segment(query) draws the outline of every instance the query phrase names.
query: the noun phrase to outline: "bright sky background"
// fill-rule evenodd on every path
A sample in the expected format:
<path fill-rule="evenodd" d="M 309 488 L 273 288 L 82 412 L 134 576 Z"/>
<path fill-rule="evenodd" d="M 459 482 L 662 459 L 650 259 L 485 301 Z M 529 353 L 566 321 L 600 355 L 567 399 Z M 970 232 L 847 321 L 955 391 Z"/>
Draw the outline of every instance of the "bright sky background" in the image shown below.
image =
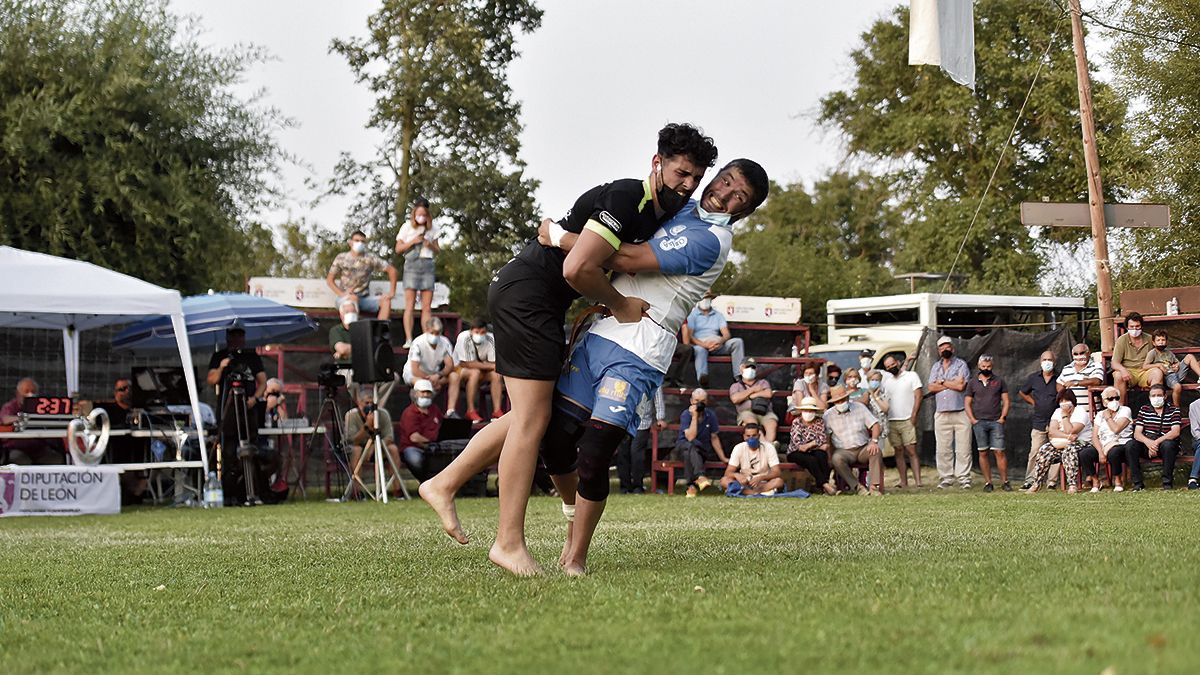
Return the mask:
<path fill-rule="evenodd" d="M 520 40 L 521 57 L 511 68 L 510 84 L 523 104 L 522 154 L 530 175 L 542 181 L 537 196 L 544 215 L 557 216 L 569 208 L 577 195 L 595 184 L 617 178 L 647 176 L 657 130 L 667 121 L 692 121 L 714 137 L 720 151 L 718 163 L 744 155 L 758 161 L 779 182 L 811 181 L 839 161 L 838 139 L 811 122 L 819 97 L 850 82 L 849 53 L 872 21 L 889 13 L 901 0 L 859 0 L 833 3 L 790 0 L 539 0 L 544 15 L 542 28 Z M 298 123 L 280 137 L 285 148 L 306 166 L 285 168 L 286 208 L 263 216 L 270 225 L 301 216 L 330 229 L 339 226 L 347 202 L 329 199 L 314 209 L 308 204 L 316 194 L 305 187 L 305 179 L 327 180 L 341 151 L 363 158 L 371 156 L 380 137 L 365 126 L 373 100 L 364 86 L 356 84 L 343 58 L 328 51 L 332 38 L 364 34 L 367 16 L 379 6 L 379 0 L 340 0 L 335 3 L 310 0 L 170 0 L 174 11 L 199 17 L 204 28 L 203 41 L 219 48 L 251 42 L 266 48 L 275 59 L 248 72 L 244 93 L 264 90 L 265 100 Z"/>

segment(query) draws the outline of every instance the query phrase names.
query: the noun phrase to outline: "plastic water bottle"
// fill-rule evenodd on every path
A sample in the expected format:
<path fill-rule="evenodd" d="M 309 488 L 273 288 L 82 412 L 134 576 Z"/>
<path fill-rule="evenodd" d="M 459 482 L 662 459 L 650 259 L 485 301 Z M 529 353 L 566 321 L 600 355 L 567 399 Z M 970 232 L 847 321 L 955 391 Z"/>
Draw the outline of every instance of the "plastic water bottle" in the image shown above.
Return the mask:
<path fill-rule="evenodd" d="M 214 471 L 209 473 L 209 475 L 204 487 L 204 496 L 203 505 L 205 509 L 220 508 L 224 507 L 224 501 L 223 488 Z"/>

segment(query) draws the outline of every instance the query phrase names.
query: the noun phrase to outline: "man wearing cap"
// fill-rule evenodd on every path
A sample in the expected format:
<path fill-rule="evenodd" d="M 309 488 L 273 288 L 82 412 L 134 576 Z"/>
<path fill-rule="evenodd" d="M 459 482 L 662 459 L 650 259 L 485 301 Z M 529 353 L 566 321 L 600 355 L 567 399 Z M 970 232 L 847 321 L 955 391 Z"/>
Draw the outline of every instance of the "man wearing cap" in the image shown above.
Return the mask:
<path fill-rule="evenodd" d="M 429 478 L 425 469 L 424 457 L 430 445 L 438 439 L 443 413 L 434 402 L 434 392 L 432 384 L 428 380 L 422 379 L 415 382 L 411 393 L 412 402 L 402 413 L 400 423 L 400 441 L 403 445 L 402 458 L 405 464 L 421 482 Z"/>
<path fill-rule="evenodd" d="M 707 292 L 687 318 L 681 329 L 682 342 L 693 346 L 695 370 L 701 387 L 708 387 L 708 356 L 713 355 L 731 355 L 731 369 L 736 381 L 739 367 L 745 359 L 744 343 L 741 338 L 732 338 L 725 317 L 712 309 L 712 301 L 715 296 L 712 292 Z"/>
<path fill-rule="evenodd" d="M 882 495 L 882 455 L 878 442 L 880 431 L 879 422 L 865 405 L 849 400 L 849 392 L 845 386 L 839 385 L 830 389 L 830 408 L 824 412 L 824 420 L 830 444 L 834 450 L 832 458 L 833 469 L 848 486 L 856 486 L 860 495 Z M 870 490 L 858 484 L 851 467 L 863 463 L 868 463 Z"/>
<path fill-rule="evenodd" d="M 741 363 L 740 378 L 729 387 L 729 399 L 735 406 L 739 425 L 754 423 L 760 427 L 763 439 L 770 444 L 775 444 L 778 422 L 778 418 L 771 405 L 773 392 L 769 383 L 764 379 L 757 379 L 757 369 L 755 359 L 749 358 Z"/>
<path fill-rule="evenodd" d="M 727 467 L 720 483 L 723 490 L 730 494 L 729 489 L 735 482 L 740 486 L 738 494 L 749 496 L 756 495 L 771 496 L 784 487 L 778 456 L 774 446 L 760 437 L 760 429 L 757 423 L 750 422 L 745 425 L 743 431 L 744 441 L 733 448 Z"/>
<path fill-rule="evenodd" d="M 792 422 L 787 455 L 787 460 L 807 471 L 826 494 L 833 495 L 837 493 L 831 477 L 829 457 L 830 446 L 822 413 L 823 409 L 820 403 L 816 398 L 810 396 L 801 398 L 798 407 L 799 414 Z"/>
<path fill-rule="evenodd" d="M 963 489 L 971 488 L 972 449 L 971 442 L 971 425 L 965 409 L 965 391 L 970 372 L 966 362 L 954 356 L 953 341 L 947 336 L 942 336 L 937 342 L 938 353 L 941 358 L 931 366 L 929 377 L 929 392 L 935 395 L 934 427 L 936 446 L 936 462 L 939 475 L 938 489 L 950 488 L 956 478 Z"/>

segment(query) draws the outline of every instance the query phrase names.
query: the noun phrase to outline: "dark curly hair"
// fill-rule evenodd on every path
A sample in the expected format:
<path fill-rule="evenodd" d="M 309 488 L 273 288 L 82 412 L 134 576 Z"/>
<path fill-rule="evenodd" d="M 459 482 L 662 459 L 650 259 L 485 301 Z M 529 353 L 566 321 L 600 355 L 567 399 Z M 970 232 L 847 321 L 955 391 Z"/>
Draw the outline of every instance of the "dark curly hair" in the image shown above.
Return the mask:
<path fill-rule="evenodd" d="M 664 159 L 675 156 L 686 156 L 699 165 L 706 167 L 712 167 L 715 163 L 718 151 L 711 137 L 705 136 L 699 128 L 687 123 L 669 123 L 658 132 L 657 153 Z"/>
<path fill-rule="evenodd" d="M 767 173 L 757 162 L 749 159 L 740 158 L 731 161 L 720 170 L 723 172 L 730 169 L 735 169 L 739 171 L 749 184 L 754 193 L 748 204 L 747 215 L 757 209 L 767 198 L 769 190 L 769 181 Z"/>

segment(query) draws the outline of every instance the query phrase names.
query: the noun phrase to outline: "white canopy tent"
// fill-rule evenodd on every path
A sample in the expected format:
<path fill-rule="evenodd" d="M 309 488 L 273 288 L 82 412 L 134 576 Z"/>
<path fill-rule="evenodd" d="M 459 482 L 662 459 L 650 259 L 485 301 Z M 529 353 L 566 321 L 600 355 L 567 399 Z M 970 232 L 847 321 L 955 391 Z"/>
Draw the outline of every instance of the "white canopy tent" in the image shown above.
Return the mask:
<path fill-rule="evenodd" d="M 0 327 L 62 330 L 68 393 L 75 397 L 79 387 L 79 332 L 87 329 L 139 320 L 151 315 L 167 315 L 171 318 L 188 389 L 193 419 L 196 423 L 204 471 L 208 473 L 208 455 L 203 433 L 199 426 L 201 418 L 196 381 L 181 304 L 181 296 L 177 290 L 162 288 L 141 280 L 88 263 L 8 247 L 0 245 Z"/>

